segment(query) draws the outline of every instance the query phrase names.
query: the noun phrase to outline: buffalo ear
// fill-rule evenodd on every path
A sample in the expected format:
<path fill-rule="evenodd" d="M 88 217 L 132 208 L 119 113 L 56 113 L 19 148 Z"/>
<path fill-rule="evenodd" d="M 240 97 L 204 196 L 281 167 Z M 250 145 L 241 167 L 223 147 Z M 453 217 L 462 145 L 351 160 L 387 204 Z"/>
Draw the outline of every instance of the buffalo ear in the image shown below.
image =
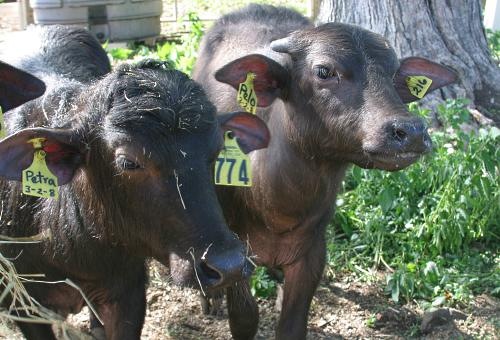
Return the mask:
<path fill-rule="evenodd" d="M 281 96 L 286 90 L 289 80 L 289 76 L 287 70 L 277 62 L 261 54 L 251 54 L 235 60 L 225 65 L 215 73 L 215 77 L 218 81 L 226 83 L 238 90 L 239 84 L 245 81 L 248 73 L 251 72 L 255 74 L 254 85 L 254 89 L 258 99 L 257 106 L 262 107 L 269 106 L 276 98 Z"/>
<path fill-rule="evenodd" d="M 10 65 L 0 61 L 0 106 L 3 111 L 7 111 L 23 104 L 42 95 L 45 91 L 45 85 L 43 81 L 32 75 L 16 68 Z"/>
<path fill-rule="evenodd" d="M 74 130 L 69 129 L 29 128 L 17 132 L 0 141 L 0 176 L 6 179 L 20 181 L 22 178 L 22 171 L 29 167 L 33 161 L 33 157 L 35 149 L 33 144 L 29 141 L 35 138 L 43 138 L 42 147 L 46 154 L 46 163 L 48 168 L 58 179 L 58 185 L 62 185 L 71 181 L 76 170 L 84 161 L 86 152 L 81 139 Z"/>
<path fill-rule="evenodd" d="M 399 95 L 404 103 L 415 101 L 420 99 L 411 93 L 406 82 L 407 77 L 412 76 L 424 76 L 431 79 L 432 81 L 431 85 L 427 91 L 426 94 L 437 89 L 453 83 L 457 80 L 457 75 L 454 71 L 447 67 L 423 58 L 417 57 L 409 57 L 400 61 L 400 67 L 394 78 L 394 85 Z"/>
<path fill-rule="evenodd" d="M 292 38 L 288 37 L 285 37 L 271 42 L 270 47 L 273 51 L 281 53 L 290 53 L 291 50 L 294 45 L 293 42 Z"/>
<path fill-rule="evenodd" d="M 252 151 L 268 147 L 270 139 L 270 133 L 265 123 L 258 116 L 245 112 L 236 112 L 220 115 L 218 117 L 219 124 L 223 131 L 232 131 L 235 136 L 242 151 L 246 154 Z"/>

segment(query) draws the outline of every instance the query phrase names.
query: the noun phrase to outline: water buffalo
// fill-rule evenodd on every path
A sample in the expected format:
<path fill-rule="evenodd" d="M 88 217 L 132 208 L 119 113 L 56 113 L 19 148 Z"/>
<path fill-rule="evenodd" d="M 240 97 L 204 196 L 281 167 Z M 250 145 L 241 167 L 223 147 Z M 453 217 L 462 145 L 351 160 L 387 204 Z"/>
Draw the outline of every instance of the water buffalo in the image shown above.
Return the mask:
<path fill-rule="evenodd" d="M 216 197 L 212 176 L 213 163 L 222 146 L 223 132 L 230 129 L 245 152 L 267 146 L 270 133 L 261 120 L 247 113 L 233 113 L 216 117 L 215 107 L 209 102 L 200 86 L 180 72 L 172 69 L 165 63 L 151 60 L 121 65 L 97 81 L 99 71 L 84 71 L 88 64 L 78 66 L 75 74 L 64 64 L 72 62 L 75 53 L 88 55 L 77 63 L 91 61 L 93 50 L 66 48 L 55 54 L 53 45 L 38 40 L 39 52 L 21 58 L 18 66 L 40 78 L 48 88 L 44 95 L 7 112 L 6 119 L 9 135 L 0 141 L 0 196 L 2 211 L 0 234 L 15 237 L 44 235 L 43 241 L 35 244 L 1 244 L 2 256 L 11 258 L 19 274 L 45 273 L 44 281 L 71 280 L 78 285 L 94 306 L 104 325 L 107 339 L 139 339 L 145 315 L 146 257 L 153 257 L 166 265 L 173 254 L 189 263 L 191 276 L 173 277 L 207 291 L 228 285 L 248 277 L 252 268 L 246 257 L 247 247 L 228 229 Z M 63 315 L 79 311 L 86 302 L 77 290 L 63 283 L 51 284 L 28 281 L 25 285 L 32 297 L 43 305 Z M 2 94 L 2 103 L 20 103 L 18 90 L 33 85 L 25 73 L 0 62 L 0 82 L 16 82 L 17 86 Z M 17 322 L 21 330 L 28 339 L 55 339 L 50 325 Z M 35 159 L 49 170 L 31 171 Z M 72 43 L 57 40 L 56 47 Z M 42 181 L 47 189 L 36 187 Z M 12 302 L 4 298 L 5 308 Z M 27 315 L 21 310 L 16 310 L 17 315 Z M 60 27 L 49 29 L 64 30 L 74 30 Z"/>
<path fill-rule="evenodd" d="M 404 103 L 415 99 L 426 91 L 409 82 L 415 76 L 426 76 L 417 79 L 429 85 L 428 92 L 455 81 L 455 74 L 447 68 L 422 58 L 414 57 L 398 60 L 394 51 L 383 37 L 359 27 L 338 23 L 329 23 L 316 27 L 307 19 L 293 10 L 263 5 L 251 5 L 220 18 L 203 38 L 193 77 L 202 84 L 208 96 L 220 111 L 233 110 L 239 107 L 236 90 L 250 72 L 255 75 L 254 88 L 258 101 L 257 115 L 265 120 L 271 132 L 272 139 L 269 148 L 252 154 L 253 187 L 249 188 L 220 187 L 218 193 L 228 224 L 243 239 L 248 240 L 259 264 L 282 271 L 284 275 L 284 291 L 282 309 L 276 334 L 278 339 L 304 339 L 307 331 L 307 315 L 313 295 L 322 275 L 325 262 L 325 229 L 333 214 L 335 198 L 347 168 L 352 164 L 365 168 L 375 168 L 393 171 L 405 168 L 431 149 L 431 141 L 423 121 L 409 113 Z M 247 290 L 241 285 L 228 291 L 228 302 L 239 307 L 228 310 L 233 337 L 240 339 L 252 338 L 257 330 L 258 310 Z"/>

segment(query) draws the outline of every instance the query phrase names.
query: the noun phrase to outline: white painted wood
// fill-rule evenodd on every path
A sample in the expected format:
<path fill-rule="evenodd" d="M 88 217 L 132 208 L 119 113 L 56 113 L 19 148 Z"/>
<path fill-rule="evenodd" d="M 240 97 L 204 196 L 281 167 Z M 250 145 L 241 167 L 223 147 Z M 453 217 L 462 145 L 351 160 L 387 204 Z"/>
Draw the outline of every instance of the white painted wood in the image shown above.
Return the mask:
<path fill-rule="evenodd" d="M 486 0 L 486 3 L 484 13 L 484 23 L 485 27 L 494 30 L 500 30 L 500 0 Z"/>

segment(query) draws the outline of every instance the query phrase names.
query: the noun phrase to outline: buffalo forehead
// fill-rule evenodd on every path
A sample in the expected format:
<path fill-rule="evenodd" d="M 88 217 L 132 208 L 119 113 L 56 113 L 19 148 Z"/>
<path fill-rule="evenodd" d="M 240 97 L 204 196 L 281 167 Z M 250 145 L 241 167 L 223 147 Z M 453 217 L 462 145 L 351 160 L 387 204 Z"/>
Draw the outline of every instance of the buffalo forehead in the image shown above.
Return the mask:
<path fill-rule="evenodd" d="M 327 23 L 311 30 L 306 30 L 298 35 L 299 40 L 305 41 L 309 46 L 310 53 L 318 56 L 329 56 L 346 68 L 353 71 L 357 68 L 366 72 L 367 65 L 371 64 L 375 64 L 381 67 L 384 73 L 391 74 L 395 73 L 399 65 L 399 63 L 395 53 L 385 38 L 375 33 L 369 31 L 357 26 L 345 24 L 333 23 Z"/>

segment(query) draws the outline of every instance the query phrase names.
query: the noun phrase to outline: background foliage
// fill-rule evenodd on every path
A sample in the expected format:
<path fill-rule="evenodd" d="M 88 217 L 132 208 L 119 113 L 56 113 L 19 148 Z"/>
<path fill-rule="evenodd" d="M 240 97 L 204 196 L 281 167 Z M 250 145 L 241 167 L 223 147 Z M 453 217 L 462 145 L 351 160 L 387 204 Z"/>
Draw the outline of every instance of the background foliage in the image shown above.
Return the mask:
<path fill-rule="evenodd" d="M 486 29 L 486 33 L 488 41 L 488 45 L 490 49 L 492 56 L 496 61 L 499 66 L 500 66 L 500 31 L 493 31 L 490 29 Z"/>
<path fill-rule="evenodd" d="M 328 243 L 329 265 L 337 271 L 346 270 L 360 274 L 367 273 L 369 268 L 381 268 L 387 271 L 387 290 L 394 301 L 419 299 L 436 304 L 466 302 L 471 294 L 485 291 L 495 295 L 500 294 L 500 277 L 498 247 L 500 236 L 500 217 L 499 158 L 500 130 L 494 126 L 469 130 L 470 117 L 464 100 L 449 101 L 437 108 L 443 123 L 443 128 L 432 133 L 434 152 L 404 171 L 392 173 L 375 170 L 363 170 L 354 166 L 344 182 L 344 192 L 337 201 L 337 212 L 329 230 L 329 239 L 336 241 Z M 413 103 L 409 108 L 421 116 L 429 113 Z"/>

